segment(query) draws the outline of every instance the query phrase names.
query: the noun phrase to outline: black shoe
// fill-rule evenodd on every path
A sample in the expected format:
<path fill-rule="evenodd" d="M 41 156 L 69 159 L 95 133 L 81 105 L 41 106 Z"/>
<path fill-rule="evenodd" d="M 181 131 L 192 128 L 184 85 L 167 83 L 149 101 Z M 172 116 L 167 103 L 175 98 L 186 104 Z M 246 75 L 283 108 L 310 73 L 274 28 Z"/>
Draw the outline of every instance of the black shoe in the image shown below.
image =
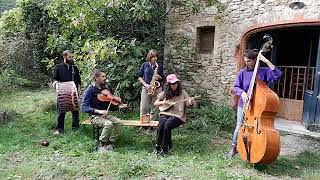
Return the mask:
<path fill-rule="evenodd" d="M 79 127 L 72 127 L 72 130 L 79 130 Z"/>
<path fill-rule="evenodd" d="M 152 153 L 158 155 L 160 154 L 161 150 L 160 146 L 159 146 L 156 144 L 154 149 Z"/>
<path fill-rule="evenodd" d="M 159 155 L 161 151 L 162 150 L 154 149 L 152 153 L 152 154 Z"/>
<path fill-rule="evenodd" d="M 109 145 L 109 142 L 104 142 L 100 141 L 100 146 L 105 146 Z"/>
<path fill-rule="evenodd" d="M 169 151 L 164 149 L 162 149 L 159 154 L 162 156 L 166 157 L 169 156 Z"/>

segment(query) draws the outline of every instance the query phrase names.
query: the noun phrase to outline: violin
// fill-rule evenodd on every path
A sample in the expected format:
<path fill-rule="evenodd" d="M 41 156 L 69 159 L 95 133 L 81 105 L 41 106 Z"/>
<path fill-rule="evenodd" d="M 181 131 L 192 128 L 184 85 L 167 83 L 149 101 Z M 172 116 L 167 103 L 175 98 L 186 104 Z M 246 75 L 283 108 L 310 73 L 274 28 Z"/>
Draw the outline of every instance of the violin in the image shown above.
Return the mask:
<path fill-rule="evenodd" d="M 271 163 L 276 160 L 279 155 L 280 151 L 280 137 L 279 132 L 275 129 L 274 122 L 275 117 L 279 109 L 279 99 L 276 93 L 269 89 L 266 83 L 256 78 L 259 64 L 259 57 L 257 59 L 255 67 L 250 84 L 248 92 L 248 96 L 249 100 L 245 102 L 243 107 L 244 112 L 241 116 L 243 122 L 240 129 L 238 135 L 237 144 L 237 149 L 242 160 L 247 161 L 253 164 L 267 164 Z M 265 53 L 272 48 L 272 38 L 267 35 L 263 38 L 268 40 L 262 47 L 260 50 L 261 53 Z"/>
<path fill-rule="evenodd" d="M 98 100 L 99 100 L 103 102 L 111 102 L 111 104 L 115 105 L 119 105 L 122 103 L 118 101 L 116 101 L 116 100 L 110 91 L 106 89 L 103 89 L 97 96 Z"/>

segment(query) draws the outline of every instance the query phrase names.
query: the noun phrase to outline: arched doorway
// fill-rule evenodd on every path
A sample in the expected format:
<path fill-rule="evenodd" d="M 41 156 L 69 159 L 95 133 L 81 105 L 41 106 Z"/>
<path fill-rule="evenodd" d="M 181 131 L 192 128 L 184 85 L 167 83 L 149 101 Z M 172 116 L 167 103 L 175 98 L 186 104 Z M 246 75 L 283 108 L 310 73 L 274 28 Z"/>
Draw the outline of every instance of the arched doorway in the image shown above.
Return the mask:
<path fill-rule="evenodd" d="M 317 99 L 317 96 L 320 92 L 320 82 L 320 75 L 315 72 L 320 72 L 320 48 L 319 44 L 320 28 L 320 21 L 314 22 L 296 22 L 281 24 L 276 24 L 265 26 L 256 27 L 249 30 L 243 35 L 241 39 L 239 60 L 237 66 L 238 70 L 244 65 L 242 60 L 244 49 L 259 48 L 263 42 L 262 38 L 266 33 L 272 36 L 274 40 L 274 46 L 271 52 L 267 56 L 275 65 L 281 69 L 283 75 L 280 81 L 269 85 L 278 95 L 280 99 L 280 110 L 277 116 L 288 120 L 301 122 L 310 130 L 315 131 L 320 125 L 320 104 Z"/>

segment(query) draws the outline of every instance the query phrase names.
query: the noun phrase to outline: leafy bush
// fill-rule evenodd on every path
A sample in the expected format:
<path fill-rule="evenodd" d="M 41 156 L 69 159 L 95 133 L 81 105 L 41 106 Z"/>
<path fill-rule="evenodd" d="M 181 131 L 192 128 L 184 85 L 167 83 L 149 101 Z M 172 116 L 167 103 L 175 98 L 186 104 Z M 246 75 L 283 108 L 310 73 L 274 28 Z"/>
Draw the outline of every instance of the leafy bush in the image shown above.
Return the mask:
<path fill-rule="evenodd" d="M 12 70 L 6 69 L 0 73 L 0 84 L 1 84 L 0 88 L 0 92 L 6 92 L 11 91 L 18 88 L 26 85 L 30 83 L 30 81 L 26 79 L 20 77 Z"/>
<path fill-rule="evenodd" d="M 21 32 L 25 32 L 25 28 L 26 28 L 25 24 L 23 21 L 22 15 L 21 8 L 15 8 L 4 12 L 0 19 L 0 34 L 8 37 L 12 37 L 21 33 Z"/>
<path fill-rule="evenodd" d="M 200 131 L 217 131 L 230 129 L 232 125 L 234 125 L 236 121 L 235 118 L 235 114 L 231 107 L 225 104 L 214 104 L 208 101 L 203 101 L 205 102 L 200 102 L 197 108 L 194 108 L 188 109 L 188 122 L 186 125 L 188 129 L 190 129 Z"/>
<path fill-rule="evenodd" d="M 84 81 L 84 88 L 91 82 L 91 75 L 94 68 L 99 68 L 106 71 L 109 79 L 109 82 L 114 89 L 119 81 L 119 90 L 122 98 L 130 101 L 138 99 L 140 88 L 137 80 L 139 67 L 144 61 L 146 54 L 149 49 L 157 49 L 161 51 L 163 49 L 164 39 L 165 1 L 143 0 L 145 1 L 125 0 L 115 1 L 109 2 L 93 0 L 93 1 L 54 0 L 49 3 L 48 8 L 48 12 L 50 20 L 46 52 L 50 54 L 51 58 L 46 59 L 49 68 L 53 66 L 61 57 L 61 52 L 66 49 L 73 50 L 75 60 L 81 71 L 81 76 Z"/>
<path fill-rule="evenodd" d="M 50 99 L 46 99 L 40 102 L 38 107 L 41 107 L 41 110 L 44 112 L 54 112 L 56 109 L 56 102 L 54 100 Z"/>
<path fill-rule="evenodd" d="M 46 44 L 46 31 L 47 25 L 44 7 L 45 5 L 44 1 L 38 0 L 20 0 L 14 9 L 4 12 L 0 19 L 0 69 L 8 69 L 13 70 L 16 76 L 31 81 L 25 85 L 37 86 L 44 82 L 46 70 L 44 64 L 41 62 L 44 55 L 44 47 Z M 5 79 L 7 77 L 0 77 Z M 20 86 L 21 84 L 16 85 Z"/>

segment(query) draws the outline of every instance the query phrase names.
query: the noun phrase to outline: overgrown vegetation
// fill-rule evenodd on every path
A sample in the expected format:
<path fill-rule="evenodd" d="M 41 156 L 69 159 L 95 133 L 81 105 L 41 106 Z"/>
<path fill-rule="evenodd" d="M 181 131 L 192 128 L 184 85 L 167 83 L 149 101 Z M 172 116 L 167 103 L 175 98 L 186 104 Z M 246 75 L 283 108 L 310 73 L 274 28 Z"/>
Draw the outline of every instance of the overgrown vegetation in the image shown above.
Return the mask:
<path fill-rule="evenodd" d="M 46 74 L 46 69 L 45 64 L 41 63 L 42 58 L 45 56 L 44 51 L 44 46 L 46 43 L 46 31 L 39 26 L 45 26 L 46 23 L 42 21 L 43 17 L 41 13 L 44 9 L 44 4 L 39 1 L 19 1 L 16 8 L 4 12 L 0 19 L 0 69 L 2 73 L 5 70 L 10 73 L 4 73 L 1 75 L 10 76 L 10 78 L 0 77 L 0 83 L 11 84 L 10 86 L 3 86 L 1 90 L 11 91 L 13 86 L 14 88 L 26 86 L 38 87 L 45 82 Z"/>
<path fill-rule="evenodd" d="M 163 49 L 165 41 L 164 32 L 166 16 L 169 12 L 166 9 L 167 0 L 121 0 L 115 1 L 111 0 L 107 1 L 93 0 L 88 1 L 64 0 L 18 0 L 15 8 L 8 11 L 4 12 L 0 20 L 0 70 L 8 69 L 19 77 L 33 83 L 27 85 L 38 87 L 40 83 L 49 82 L 52 68 L 55 64 L 62 61 L 61 52 L 68 48 L 74 52 L 76 63 L 80 68 L 85 88 L 90 82 L 90 76 L 93 69 L 98 67 L 107 70 L 111 86 L 116 86 L 116 83 L 120 82 L 120 92 L 124 98 L 130 101 L 139 99 L 139 89 L 137 79 L 137 74 L 140 64 L 144 62 L 146 54 L 149 49 L 158 49 L 163 56 Z M 207 6 L 215 6 L 219 8 L 221 4 L 219 1 L 211 0 L 204 4 Z M 201 1 L 187 1 L 186 6 L 197 8 L 197 4 Z M 160 61 L 164 58 L 161 56 Z M 14 81 L 8 83 L 14 83 Z"/>
<path fill-rule="evenodd" d="M 74 51 L 76 63 L 81 70 L 85 88 L 90 82 L 90 76 L 94 68 L 99 68 L 104 69 L 108 72 L 109 82 L 112 86 L 116 86 L 116 83 L 120 82 L 120 92 L 126 100 L 130 100 L 137 99 L 140 88 L 138 88 L 137 75 L 140 64 L 145 61 L 145 57 L 148 50 L 152 48 L 157 49 L 162 53 L 164 41 L 165 1 L 158 1 L 150 0 L 136 1 L 132 0 L 128 1 L 105 1 L 93 0 L 89 1 L 59 0 L 48 1 L 38 0 L 20 0 L 17 4 L 16 8 L 4 13 L 0 22 L 0 41 L 4 42 L 0 49 L 6 55 L 1 55 L 2 63 L 1 61 L 0 68 L 5 69 L 11 69 L 15 70 L 14 72 L 22 76 L 24 74 L 17 71 L 15 63 L 7 64 L 8 58 L 13 62 L 25 62 L 20 70 L 24 69 L 28 75 L 23 78 L 39 82 L 49 82 L 40 74 L 49 75 L 54 64 L 61 62 L 61 52 L 66 49 Z M 18 48 L 24 45 L 24 52 L 18 53 Z M 24 60 L 24 56 L 28 56 Z"/>

